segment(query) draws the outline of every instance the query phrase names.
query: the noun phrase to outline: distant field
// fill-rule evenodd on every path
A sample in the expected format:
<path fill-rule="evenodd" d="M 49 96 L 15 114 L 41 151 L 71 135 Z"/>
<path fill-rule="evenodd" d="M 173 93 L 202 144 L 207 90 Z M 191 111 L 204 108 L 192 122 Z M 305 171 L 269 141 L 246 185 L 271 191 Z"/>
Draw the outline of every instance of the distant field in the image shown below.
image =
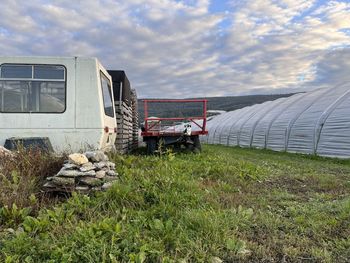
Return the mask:
<path fill-rule="evenodd" d="M 273 100 L 284 97 L 288 97 L 294 94 L 286 94 L 264 95 L 258 95 L 238 96 L 216 97 L 207 97 L 208 102 L 207 106 L 208 110 L 219 110 L 230 111 L 257 104 Z M 177 105 L 165 104 L 167 105 L 158 104 L 156 110 L 149 115 L 151 116 L 164 117 L 168 117 L 173 115 L 178 109 Z M 198 108 L 196 108 L 192 103 L 192 107 L 190 106 L 185 109 L 183 109 L 184 115 L 198 112 Z M 144 112 L 142 99 L 138 100 L 139 108 L 140 120 L 142 121 L 144 117 Z"/>
<path fill-rule="evenodd" d="M 0 261 L 15 262 L 223 262 L 349 262 L 350 256 L 350 162 L 316 157 L 218 146 L 205 146 L 202 155 L 165 153 L 161 156 L 145 156 L 141 154 L 126 156 L 114 156 L 121 179 L 110 191 L 91 197 L 75 195 L 67 201 L 48 210 L 44 209 L 32 217 L 23 216 L 21 220 L 11 221 L 12 215 L 21 212 L 11 210 L 1 214 Z M 10 232 L 6 228 L 15 229 Z"/>

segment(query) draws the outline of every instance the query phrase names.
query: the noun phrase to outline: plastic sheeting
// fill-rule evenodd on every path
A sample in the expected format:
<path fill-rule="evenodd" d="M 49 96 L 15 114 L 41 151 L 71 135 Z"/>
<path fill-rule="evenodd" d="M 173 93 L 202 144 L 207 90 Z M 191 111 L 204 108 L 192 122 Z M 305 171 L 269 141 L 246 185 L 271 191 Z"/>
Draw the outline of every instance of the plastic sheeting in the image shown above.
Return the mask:
<path fill-rule="evenodd" d="M 212 144 L 220 144 L 230 146 L 250 147 L 308 154 L 314 154 L 323 156 L 343 158 L 350 158 L 350 83 L 345 83 L 331 88 L 318 89 L 307 93 L 296 94 L 287 98 L 283 98 L 224 113 L 213 118 L 207 123 L 208 135 L 202 138 L 202 141 Z"/>

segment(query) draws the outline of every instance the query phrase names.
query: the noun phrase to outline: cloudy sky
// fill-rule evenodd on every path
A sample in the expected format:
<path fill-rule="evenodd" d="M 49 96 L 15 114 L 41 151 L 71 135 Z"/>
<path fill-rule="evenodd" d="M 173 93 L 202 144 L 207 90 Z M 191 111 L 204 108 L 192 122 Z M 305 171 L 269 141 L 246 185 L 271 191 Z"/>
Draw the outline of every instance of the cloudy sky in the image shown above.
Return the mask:
<path fill-rule="evenodd" d="M 0 10 L 0 55 L 26 55 L 97 56 L 106 68 L 126 70 L 133 87 L 137 89 L 139 97 L 187 97 L 283 93 L 311 89 L 344 81 L 350 77 L 350 1 L 290 0 L 140 0 L 59 0 L 55 1 L 43 0 L 2 0 Z"/>

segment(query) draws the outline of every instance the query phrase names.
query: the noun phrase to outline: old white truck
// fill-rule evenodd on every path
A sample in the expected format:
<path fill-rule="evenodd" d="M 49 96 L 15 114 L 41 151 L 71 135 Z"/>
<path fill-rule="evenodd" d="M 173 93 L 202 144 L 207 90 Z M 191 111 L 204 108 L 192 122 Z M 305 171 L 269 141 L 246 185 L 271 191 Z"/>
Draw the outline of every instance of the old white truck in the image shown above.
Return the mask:
<path fill-rule="evenodd" d="M 96 58 L 70 57 L 0 57 L 0 143 L 2 147 L 9 138 L 48 138 L 55 151 L 77 151 L 89 148 L 107 150 L 114 148 L 117 130 L 113 97 L 112 80 L 107 71 Z"/>

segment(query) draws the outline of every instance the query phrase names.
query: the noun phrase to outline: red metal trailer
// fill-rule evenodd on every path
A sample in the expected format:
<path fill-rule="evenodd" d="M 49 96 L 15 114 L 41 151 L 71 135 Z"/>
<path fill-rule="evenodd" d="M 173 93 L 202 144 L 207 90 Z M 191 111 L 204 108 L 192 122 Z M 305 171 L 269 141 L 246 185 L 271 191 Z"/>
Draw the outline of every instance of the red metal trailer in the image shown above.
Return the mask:
<path fill-rule="evenodd" d="M 206 129 L 207 100 L 201 99 L 184 99 L 180 100 L 172 99 L 150 99 L 148 100 L 143 100 L 144 104 L 144 121 L 141 134 L 147 145 L 147 151 L 151 154 L 156 151 L 161 141 L 165 146 L 170 145 L 174 145 L 175 148 L 181 148 L 182 145 L 194 152 L 199 152 L 201 149 L 199 138 L 200 135 L 205 135 L 209 132 Z M 161 116 L 158 117 L 150 116 L 150 106 L 155 103 L 158 108 L 158 114 L 165 115 L 167 117 Z M 183 108 L 179 110 L 179 104 Z"/>

